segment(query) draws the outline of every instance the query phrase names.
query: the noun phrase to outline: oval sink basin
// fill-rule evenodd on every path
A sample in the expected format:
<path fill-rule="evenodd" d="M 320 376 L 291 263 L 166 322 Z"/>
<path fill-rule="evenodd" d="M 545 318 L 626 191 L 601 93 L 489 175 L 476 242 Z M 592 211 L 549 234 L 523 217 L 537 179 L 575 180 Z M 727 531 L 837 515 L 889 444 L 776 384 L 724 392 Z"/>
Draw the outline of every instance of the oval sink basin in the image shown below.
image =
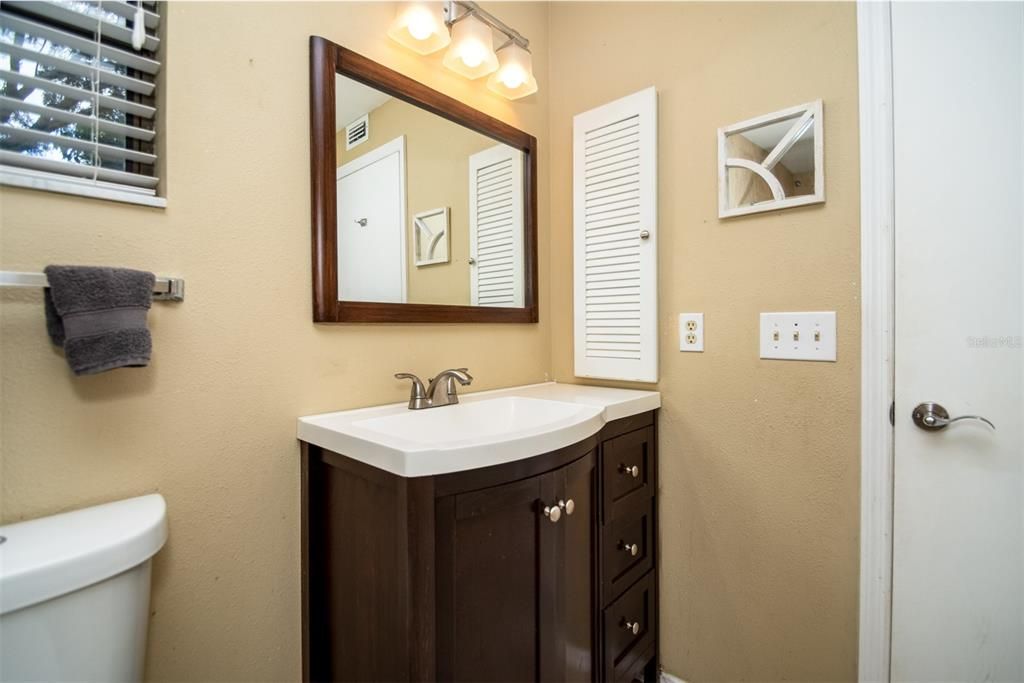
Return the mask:
<path fill-rule="evenodd" d="M 570 385 L 557 385 L 552 383 L 462 396 L 460 404 L 410 411 L 405 404 L 399 404 L 331 413 L 300 418 L 298 436 L 302 440 L 404 477 L 426 476 L 489 466 L 546 453 L 578 442 L 598 432 L 606 421 L 660 407 L 659 393 Z"/>
<path fill-rule="evenodd" d="M 560 424 L 596 412 L 590 407 L 576 404 L 526 397 L 510 396 L 423 410 L 419 410 L 352 422 L 353 427 L 377 433 L 382 436 L 406 440 L 409 444 L 427 448 L 451 448 L 470 443 L 490 443 L 556 427 Z"/>

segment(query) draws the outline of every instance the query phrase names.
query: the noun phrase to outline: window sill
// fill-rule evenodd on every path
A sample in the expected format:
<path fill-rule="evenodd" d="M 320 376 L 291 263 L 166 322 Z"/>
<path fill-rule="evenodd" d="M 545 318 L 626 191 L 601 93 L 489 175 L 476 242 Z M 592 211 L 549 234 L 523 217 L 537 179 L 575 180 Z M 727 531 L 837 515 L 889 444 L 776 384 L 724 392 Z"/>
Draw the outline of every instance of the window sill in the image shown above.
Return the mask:
<path fill-rule="evenodd" d="M 46 191 L 158 208 L 167 208 L 167 198 L 151 195 L 111 183 L 98 183 L 54 174 L 3 165 L 0 169 L 0 185 Z"/>

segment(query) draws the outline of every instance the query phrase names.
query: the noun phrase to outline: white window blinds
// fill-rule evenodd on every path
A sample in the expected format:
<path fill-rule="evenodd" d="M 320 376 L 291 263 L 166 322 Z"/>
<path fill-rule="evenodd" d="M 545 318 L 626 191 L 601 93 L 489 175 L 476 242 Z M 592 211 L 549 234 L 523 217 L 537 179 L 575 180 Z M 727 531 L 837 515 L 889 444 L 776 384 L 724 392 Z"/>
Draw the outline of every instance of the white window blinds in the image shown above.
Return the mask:
<path fill-rule="evenodd" d="M 576 376 L 649 382 L 658 380 L 657 295 L 657 105 L 655 89 L 650 88 L 574 117 L 574 325 L 575 371 Z"/>
<path fill-rule="evenodd" d="M 51 189 L 86 186 L 147 196 L 155 195 L 158 179 L 155 174 L 156 108 L 154 96 L 160 63 L 156 58 L 160 46 L 158 4 L 115 1 L 54 0 L 42 1 L 1 0 L 0 5 L 0 168 L 4 183 Z"/>

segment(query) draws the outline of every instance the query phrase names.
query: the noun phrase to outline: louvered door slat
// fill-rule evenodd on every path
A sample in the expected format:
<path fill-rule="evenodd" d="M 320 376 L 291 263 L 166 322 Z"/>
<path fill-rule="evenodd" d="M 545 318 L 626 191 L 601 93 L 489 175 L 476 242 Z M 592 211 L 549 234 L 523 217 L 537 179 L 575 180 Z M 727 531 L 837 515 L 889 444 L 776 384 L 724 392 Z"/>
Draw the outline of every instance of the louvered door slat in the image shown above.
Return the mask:
<path fill-rule="evenodd" d="M 656 94 L 652 88 L 575 117 L 574 124 L 574 227 L 575 373 L 579 376 L 657 382 L 656 217 Z"/>
<path fill-rule="evenodd" d="M 504 145 L 500 145 L 471 156 L 469 161 L 470 177 L 470 253 L 474 263 L 470 266 L 471 288 L 471 301 L 473 305 L 500 307 L 522 307 L 524 298 L 522 275 L 523 269 L 523 248 L 522 157 L 518 151 Z"/>

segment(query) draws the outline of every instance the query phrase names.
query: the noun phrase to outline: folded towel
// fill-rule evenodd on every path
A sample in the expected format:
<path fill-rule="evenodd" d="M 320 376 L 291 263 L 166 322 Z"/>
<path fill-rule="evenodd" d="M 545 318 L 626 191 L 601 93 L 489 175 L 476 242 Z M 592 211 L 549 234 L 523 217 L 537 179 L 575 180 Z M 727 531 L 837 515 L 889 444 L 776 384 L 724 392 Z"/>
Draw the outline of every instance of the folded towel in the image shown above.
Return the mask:
<path fill-rule="evenodd" d="M 146 325 L 146 316 L 151 303 L 155 278 L 152 273 L 120 268 L 51 265 L 44 269 L 50 285 L 45 294 L 45 308 L 48 332 L 54 344 L 63 346 L 67 362 L 76 375 L 93 374 L 117 368 L 146 366 L 150 359 L 152 345 L 150 333 Z"/>

